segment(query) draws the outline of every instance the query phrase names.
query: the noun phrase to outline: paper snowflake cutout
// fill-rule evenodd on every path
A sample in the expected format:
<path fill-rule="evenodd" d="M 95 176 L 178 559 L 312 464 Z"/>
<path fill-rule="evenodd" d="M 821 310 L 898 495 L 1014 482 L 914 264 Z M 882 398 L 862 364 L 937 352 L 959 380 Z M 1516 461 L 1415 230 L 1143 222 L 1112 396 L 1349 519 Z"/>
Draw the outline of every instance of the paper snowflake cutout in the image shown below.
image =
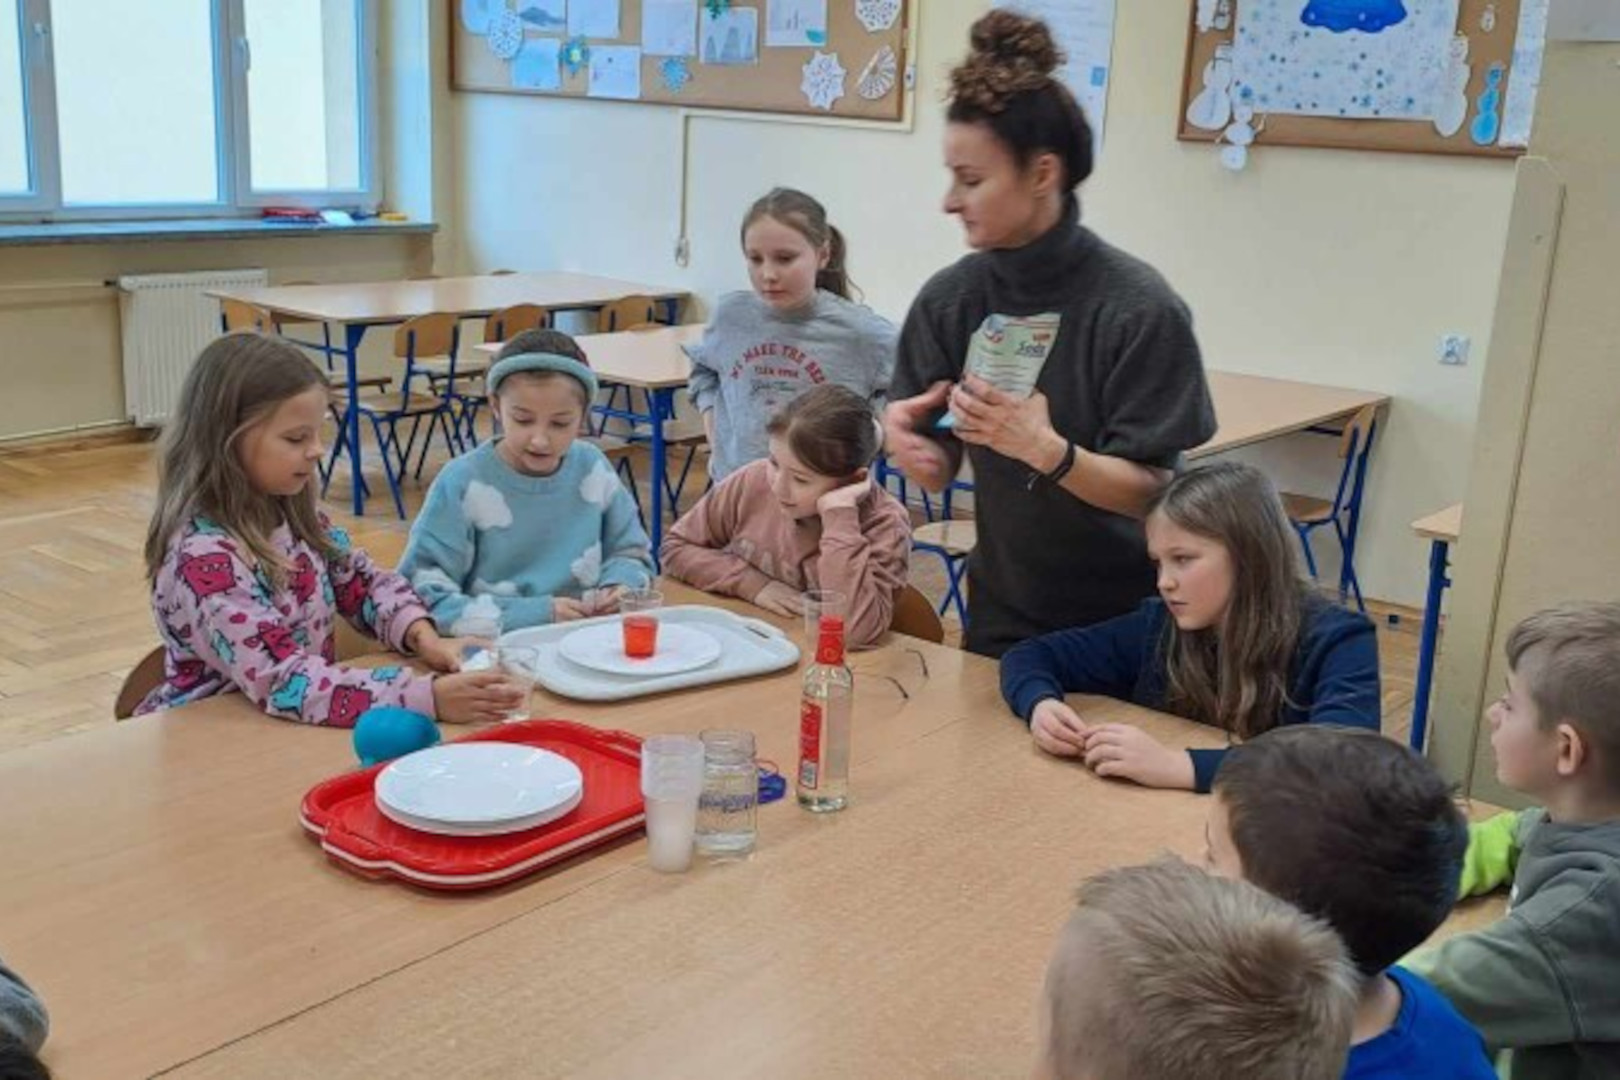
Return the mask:
<path fill-rule="evenodd" d="M 670 57 L 663 60 L 660 64 L 660 73 L 663 84 L 671 93 L 679 93 L 692 81 L 692 73 L 685 57 Z"/>
<path fill-rule="evenodd" d="M 844 96 L 845 69 L 841 65 L 836 54 L 823 53 L 818 50 L 803 67 L 801 90 L 812 107 L 831 111 L 836 100 Z"/>
<path fill-rule="evenodd" d="M 560 55 L 564 66 L 570 77 L 575 76 L 586 66 L 590 57 L 590 49 L 584 38 L 579 35 L 568 40 L 563 44 Z"/>
<path fill-rule="evenodd" d="M 876 101 L 884 97 L 895 87 L 898 67 L 897 58 L 892 47 L 885 45 L 874 55 L 862 71 L 857 83 L 857 92 L 863 99 Z"/>
<path fill-rule="evenodd" d="M 504 10 L 493 17 L 490 22 L 486 42 L 491 52 L 501 60 L 511 60 L 521 49 L 524 38 L 524 29 L 522 21 L 517 14 L 509 10 Z"/>
<path fill-rule="evenodd" d="M 875 33 L 888 30 L 894 23 L 899 13 L 901 5 L 900 0 L 856 0 L 856 14 L 868 32 Z"/>

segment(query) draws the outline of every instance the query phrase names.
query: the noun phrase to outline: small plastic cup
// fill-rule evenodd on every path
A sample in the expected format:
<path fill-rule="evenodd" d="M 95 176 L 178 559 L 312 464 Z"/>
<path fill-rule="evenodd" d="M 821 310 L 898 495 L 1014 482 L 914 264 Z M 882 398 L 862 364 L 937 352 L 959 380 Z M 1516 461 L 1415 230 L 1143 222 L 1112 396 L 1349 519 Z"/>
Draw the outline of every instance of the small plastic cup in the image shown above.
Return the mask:
<path fill-rule="evenodd" d="M 658 630 L 658 611 L 662 605 L 663 598 L 660 592 L 650 589 L 630 589 L 621 594 L 619 604 L 625 656 L 632 659 L 649 659 L 656 653 Z"/>
<path fill-rule="evenodd" d="M 837 590 L 817 590 L 807 590 L 801 594 L 803 610 L 803 622 L 805 639 L 813 652 L 819 640 L 820 628 L 820 621 L 823 616 L 831 616 L 843 619 L 847 617 L 846 608 L 846 596 Z"/>
<path fill-rule="evenodd" d="M 666 734 L 649 736 L 643 743 L 641 751 L 641 785 L 645 807 L 649 867 L 659 872 L 676 873 L 687 871 L 691 863 L 696 831 L 699 799 L 703 789 L 705 750 L 703 742 L 693 735 Z"/>
<path fill-rule="evenodd" d="M 510 682 L 518 685 L 523 691 L 522 704 L 507 715 L 506 721 L 528 720 L 531 712 L 531 698 L 537 679 L 538 649 L 525 646 L 497 646 L 493 649 L 494 665 Z"/>

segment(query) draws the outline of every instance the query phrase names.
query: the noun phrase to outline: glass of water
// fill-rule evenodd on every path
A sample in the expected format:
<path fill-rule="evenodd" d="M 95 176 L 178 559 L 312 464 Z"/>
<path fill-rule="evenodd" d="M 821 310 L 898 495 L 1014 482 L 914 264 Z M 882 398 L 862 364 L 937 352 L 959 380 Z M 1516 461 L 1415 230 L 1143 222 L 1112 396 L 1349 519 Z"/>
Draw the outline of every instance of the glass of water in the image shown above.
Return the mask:
<path fill-rule="evenodd" d="M 746 855 L 754 849 L 757 838 L 758 777 L 755 756 L 755 739 L 753 733 L 745 731 L 705 730 L 700 735 L 704 748 L 704 782 L 699 804 L 696 844 L 698 851 L 708 856 L 731 857 Z"/>

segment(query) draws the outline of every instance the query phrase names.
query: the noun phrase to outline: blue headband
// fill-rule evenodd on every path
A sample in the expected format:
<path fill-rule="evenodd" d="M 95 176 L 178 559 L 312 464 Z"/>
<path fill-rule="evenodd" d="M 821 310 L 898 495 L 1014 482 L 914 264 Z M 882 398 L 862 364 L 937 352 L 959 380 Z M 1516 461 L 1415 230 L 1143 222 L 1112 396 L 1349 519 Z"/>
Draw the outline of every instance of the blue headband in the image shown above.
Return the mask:
<path fill-rule="evenodd" d="M 498 393 L 501 382 L 511 375 L 521 372 L 554 372 L 569 376 L 581 383 L 585 390 L 588 403 L 595 400 L 599 389 L 598 379 L 588 366 L 576 359 L 558 354 L 541 352 L 517 354 L 500 360 L 491 367 L 486 377 L 486 383 L 490 393 Z"/>

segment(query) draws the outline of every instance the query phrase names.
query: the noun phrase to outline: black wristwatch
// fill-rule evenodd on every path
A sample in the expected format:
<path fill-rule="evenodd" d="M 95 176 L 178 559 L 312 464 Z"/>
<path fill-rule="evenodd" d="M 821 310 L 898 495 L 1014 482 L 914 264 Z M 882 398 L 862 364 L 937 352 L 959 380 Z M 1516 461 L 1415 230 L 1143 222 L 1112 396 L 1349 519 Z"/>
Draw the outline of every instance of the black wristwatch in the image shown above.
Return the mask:
<path fill-rule="evenodd" d="M 1066 450 L 1064 455 L 1057 466 L 1045 474 L 1046 479 L 1056 484 L 1061 482 L 1073 469 L 1077 459 L 1077 445 L 1069 440 L 1066 445 Z"/>

